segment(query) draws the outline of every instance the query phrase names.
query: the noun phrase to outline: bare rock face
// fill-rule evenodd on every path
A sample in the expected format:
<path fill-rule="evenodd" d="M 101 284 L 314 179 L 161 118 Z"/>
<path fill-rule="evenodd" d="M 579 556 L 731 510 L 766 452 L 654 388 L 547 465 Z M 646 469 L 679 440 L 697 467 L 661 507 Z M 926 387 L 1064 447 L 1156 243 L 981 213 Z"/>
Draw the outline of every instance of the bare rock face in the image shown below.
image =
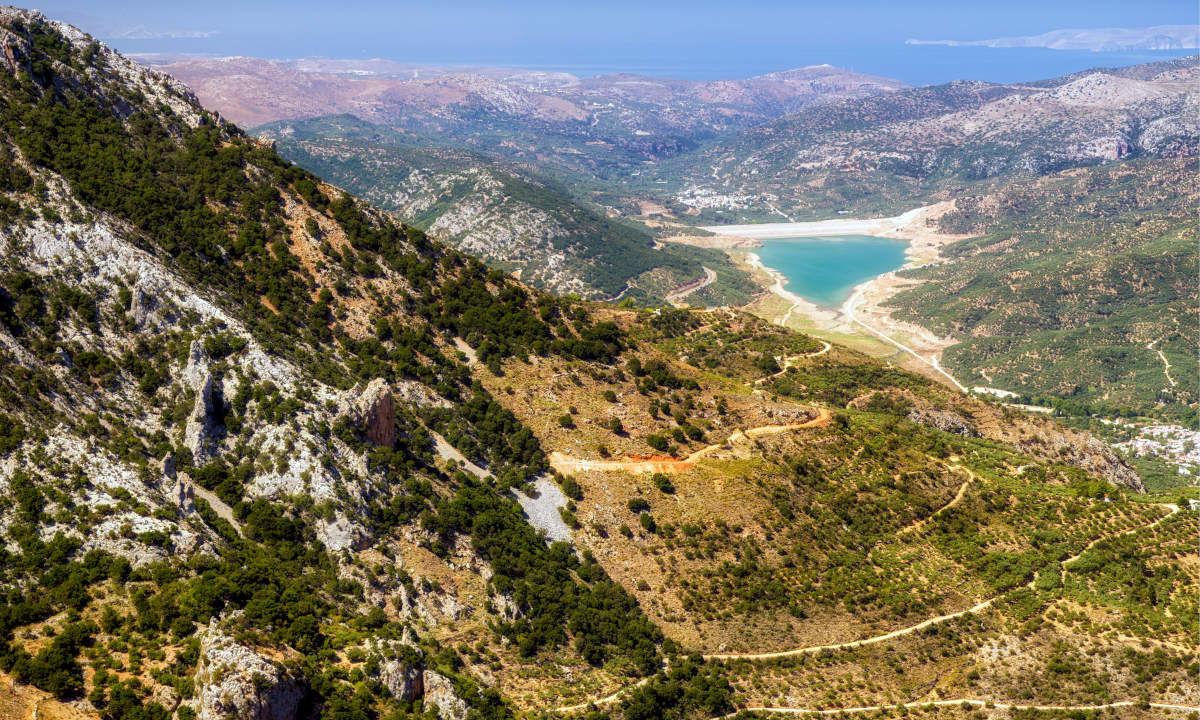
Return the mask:
<path fill-rule="evenodd" d="M 208 358 L 198 340 L 191 344 L 188 363 L 181 378 L 185 384 L 196 391 L 195 403 L 184 427 L 184 445 L 191 450 L 196 465 L 201 465 L 213 459 L 217 453 L 217 434 L 216 407 L 221 400 L 215 379 L 209 367 Z"/>
<path fill-rule="evenodd" d="M 380 666 L 379 677 L 380 681 L 394 697 L 400 700 L 410 701 L 421 697 L 424 693 L 424 673 L 420 668 L 398 659 L 391 659 L 383 662 Z"/>
<path fill-rule="evenodd" d="M 154 296 L 144 291 L 141 285 L 138 285 L 133 288 L 129 314 L 138 328 L 145 326 L 152 311 L 157 307 L 158 303 Z"/>
<path fill-rule="evenodd" d="M 210 373 L 204 379 L 197 390 L 195 403 L 185 425 L 184 434 L 184 445 L 190 449 L 195 463 L 200 466 L 216 456 L 216 433 L 217 427 L 214 417 L 215 397 L 214 379 Z"/>
<path fill-rule="evenodd" d="M 305 691 L 285 670 L 252 649 L 238 644 L 233 639 L 212 627 L 203 636 L 198 667 L 195 677 L 197 692 L 197 716 L 199 720 L 293 720 Z"/>
<path fill-rule="evenodd" d="M 1125 487 L 1140 493 L 1146 492 L 1146 486 L 1136 471 L 1123 460 L 1106 444 L 1094 437 L 1076 433 L 1072 433 L 1065 437 L 1053 439 L 1054 449 L 1064 461 L 1099 475 L 1113 484 Z"/>
<path fill-rule="evenodd" d="M 438 673 L 426 670 L 423 674 L 424 702 L 426 709 L 434 708 L 441 720 L 466 720 L 468 709 L 466 702 L 455 692 L 452 680 Z"/>
<path fill-rule="evenodd" d="M 316 527 L 317 536 L 327 549 L 334 551 L 348 550 L 361 547 L 367 538 L 367 534 L 364 528 L 358 523 L 351 520 L 339 512 L 331 521 L 319 521 Z"/>
<path fill-rule="evenodd" d="M 395 384 L 394 389 L 399 400 L 403 405 L 425 407 L 451 407 L 450 403 L 436 394 L 426 386 L 416 381 L 402 380 Z"/>
<path fill-rule="evenodd" d="M 974 425 L 957 413 L 950 411 L 927 409 L 913 409 L 907 414 L 907 419 L 915 423 L 966 437 L 979 437 L 980 433 Z"/>
<path fill-rule="evenodd" d="M 391 447 L 395 441 L 395 413 L 392 393 L 386 381 L 378 377 L 369 383 L 357 402 L 356 407 L 364 435 L 372 444 Z"/>
<path fill-rule="evenodd" d="M 174 502 L 180 509 L 183 514 L 190 514 L 196 511 L 194 497 L 194 486 L 189 482 L 182 478 L 176 477 L 173 484 L 169 485 L 167 494 L 170 500 Z"/>

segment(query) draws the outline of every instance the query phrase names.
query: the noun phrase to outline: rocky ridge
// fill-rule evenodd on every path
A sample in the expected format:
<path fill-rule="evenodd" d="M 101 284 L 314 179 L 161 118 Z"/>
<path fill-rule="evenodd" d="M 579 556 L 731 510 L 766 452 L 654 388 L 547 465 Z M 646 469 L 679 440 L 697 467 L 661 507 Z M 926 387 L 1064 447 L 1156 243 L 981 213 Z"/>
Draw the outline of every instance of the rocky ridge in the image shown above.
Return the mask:
<path fill-rule="evenodd" d="M 1135 157 L 1184 157 L 1196 155 L 1200 127 L 1195 120 L 1200 96 L 1194 91 L 1199 71 L 1194 58 L 1114 70 L 1100 69 L 1040 83 L 1001 85 L 968 81 L 905 90 L 855 103 L 837 103 L 773 120 L 732 139 L 666 163 L 652 174 L 679 188 L 676 199 L 689 204 L 706 197 L 705 207 L 736 211 L 747 206 L 746 197 L 778 205 L 785 213 L 824 214 L 849 207 L 911 208 L 915 198 L 931 196 L 942 188 L 1001 177 L 1027 177 Z M 711 198 L 732 198 L 722 205 Z"/>

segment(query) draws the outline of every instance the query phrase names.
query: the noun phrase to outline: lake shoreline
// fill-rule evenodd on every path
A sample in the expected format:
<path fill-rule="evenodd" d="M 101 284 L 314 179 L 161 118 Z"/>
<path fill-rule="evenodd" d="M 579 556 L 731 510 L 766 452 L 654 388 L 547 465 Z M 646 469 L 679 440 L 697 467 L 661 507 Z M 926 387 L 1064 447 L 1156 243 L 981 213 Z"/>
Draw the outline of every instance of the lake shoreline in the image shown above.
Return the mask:
<path fill-rule="evenodd" d="M 789 307 L 786 313 L 773 321 L 778 324 L 786 327 L 793 313 L 799 312 L 807 317 L 827 323 L 833 321 L 836 317 L 836 311 L 822 308 L 810 301 L 784 288 L 790 280 L 780 271 L 765 265 L 758 254 L 754 252 L 748 252 L 745 257 L 747 264 L 773 278 L 773 283 L 767 288 L 769 292 L 789 303 Z"/>
<path fill-rule="evenodd" d="M 787 303 L 786 311 L 764 314 L 752 304 L 745 308 L 771 321 L 818 336 L 828 336 L 843 342 L 845 338 L 861 338 L 866 341 L 860 349 L 881 357 L 893 357 L 899 363 L 941 381 L 961 387 L 940 365 L 940 355 L 956 339 L 940 337 L 924 327 L 894 319 L 886 303 L 899 292 L 922 282 L 897 276 L 899 272 L 944 261 L 939 251 L 943 246 L 970 236 L 944 233 L 937 227 L 936 220 L 953 207 L 953 200 L 918 208 L 890 218 L 831 220 L 808 223 L 784 223 L 766 224 L 757 233 L 739 235 L 731 234 L 734 227 L 741 233 L 756 226 L 722 226 L 726 231 L 710 237 L 690 239 L 703 241 L 704 246 L 723 249 L 759 273 L 757 279 L 765 291 Z M 823 308 L 786 288 L 789 279 L 779 270 L 766 265 L 754 250 L 762 247 L 764 240 L 804 237 L 822 238 L 853 234 L 907 241 L 904 265 L 855 285 L 849 298 L 837 308 Z"/>
<path fill-rule="evenodd" d="M 848 236 L 828 236 L 763 239 L 755 254 L 759 263 L 770 270 L 767 274 L 777 273 L 783 276 L 790 292 L 826 311 L 836 312 L 854 293 L 860 285 L 884 274 L 904 267 L 911 259 L 908 253 L 909 243 L 906 239 L 857 234 Z"/>

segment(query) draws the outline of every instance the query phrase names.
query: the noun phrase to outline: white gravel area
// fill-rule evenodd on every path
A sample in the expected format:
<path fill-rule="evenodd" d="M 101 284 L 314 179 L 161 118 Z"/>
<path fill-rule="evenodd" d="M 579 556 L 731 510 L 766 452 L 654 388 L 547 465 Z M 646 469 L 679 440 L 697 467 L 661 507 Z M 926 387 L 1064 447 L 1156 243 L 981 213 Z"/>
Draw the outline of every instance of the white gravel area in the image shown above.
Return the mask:
<path fill-rule="evenodd" d="M 531 525 L 545 532 L 549 541 L 571 541 L 570 530 L 559 513 L 559 508 L 566 506 L 568 500 L 556 483 L 545 477 L 539 477 L 533 481 L 534 490 L 530 496 L 518 490 L 513 491 Z"/>

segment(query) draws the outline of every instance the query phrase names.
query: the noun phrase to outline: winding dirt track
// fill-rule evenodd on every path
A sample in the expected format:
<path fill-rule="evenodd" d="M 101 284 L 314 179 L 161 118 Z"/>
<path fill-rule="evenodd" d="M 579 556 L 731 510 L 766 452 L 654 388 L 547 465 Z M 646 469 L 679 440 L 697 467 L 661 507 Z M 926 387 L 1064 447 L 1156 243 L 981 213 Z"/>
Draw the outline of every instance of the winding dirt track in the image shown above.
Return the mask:
<path fill-rule="evenodd" d="M 962 501 L 969 486 L 977 479 L 977 475 L 971 469 L 958 465 L 949 465 L 948 467 L 954 469 L 961 469 L 966 471 L 968 475 L 967 480 L 963 482 L 953 499 L 943 506 L 929 515 L 929 516 L 898 530 L 895 534 L 898 536 L 916 531 L 945 511 L 957 505 Z"/>
<path fill-rule="evenodd" d="M 678 291 L 669 294 L 665 296 L 665 300 L 673 306 L 678 307 L 685 306 L 680 302 L 684 298 L 712 284 L 717 278 L 716 273 L 707 267 L 702 266 L 705 275 L 702 279 L 691 284 Z"/>
<path fill-rule="evenodd" d="M 995 603 L 1003 594 L 985 600 L 967 609 L 927 619 L 915 625 L 859 640 L 827 645 L 810 646 L 775 652 L 757 653 L 714 653 L 701 656 L 706 660 L 765 660 L 833 650 L 853 648 L 887 641 L 971 613 L 982 611 Z M 1176 504 L 1161 504 L 1170 511 L 1153 522 L 1092 540 L 1077 553 L 1061 562 L 1064 570 L 1101 542 L 1126 535 L 1154 528 L 1181 510 Z M 891 705 L 832 709 L 748 707 L 741 709 L 747 711 L 815 715 L 864 712 L 897 707 Z M 993 707 L 1004 709 L 1085 710 L 1134 706 L 1133 700 L 1101 705 L 1060 706 L 1050 705 L 1011 705 L 997 702 L 991 703 Z M 648 678 L 628 686 L 600 699 L 574 705 L 555 708 L 555 712 L 572 712 L 585 709 L 592 704 L 611 704 L 627 692 L 646 683 Z M 928 705 L 951 705 L 965 703 L 983 707 L 990 701 L 960 699 L 931 702 L 905 703 L 906 707 L 918 707 Z M 1193 706 L 1152 703 L 1152 707 L 1187 711 L 1200 710 Z M 1024 587 L 1033 588 L 1036 577 Z M 959 495 L 965 491 L 965 484 Z"/>
<path fill-rule="evenodd" d="M 782 369 L 779 371 L 770 375 L 756 380 L 754 385 L 761 385 L 772 379 L 779 377 L 785 374 L 787 370 L 794 366 L 795 361 L 801 359 L 817 357 L 828 353 L 832 348 L 831 343 L 817 339 L 823 345 L 822 349 L 815 352 L 786 357 L 782 358 Z"/>
<path fill-rule="evenodd" d="M 724 716 L 722 720 L 736 716 L 740 712 L 752 712 L 815 715 L 836 715 L 846 713 L 861 713 L 895 709 L 900 706 L 909 709 L 917 709 L 929 706 L 960 706 L 965 704 L 981 708 L 991 708 L 1005 710 L 1088 711 L 1136 706 L 1135 701 L 1120 701 L 1104 704 L 1082 705 L 1040 705 L 1014 704 L 974 699 L 961 698 L 957 699 L 845 708 L 823 709 L 780 707 L 747 707 Z M 1183 711 L 1187 712 L 1200 710 L 1198 706 L 1162 703 L 1148 703 L 1151 708 Z"/>
<path fill-rule="evenodd" d="M 1170 373 L 1171 365 L 1161 350 L 1154 347 L 1160 340 L 1155 340 L 1147 345 L 1146 348 L 1156 353 L 1160 359 L 1164 366 L 1164 373 L 1167 380 L 1172 388 L 1176 387 L 1177 383 L 1172 377 Z"/>
<path fill-rule="evenodd" d="M 702 655 L 705 660 L 763 660 L 815 653 L 827 650 L 836 650 L 853 648 L 888 641 L 961 616 L 981 611 L 991 606 L 999 598 L 993 597 L 960 611 L 930 618 L 917 624 L 879 635 L 859 640 L 827 645 L 801 647 L 788 650 L 762 653 L 720 653 Z"/>
<path fill-rule="evenodd" d="M 618 700 L 624 694 L 632 690 L 647 684 L 652 676 L 649 676 L 632 685 L 626 686 L 609 695 L 595 700 L 591 700 L 586 702 L 568 706 L 561 706 L 553 709 L 554 712 L 563 713 L 576 712 L 584 710 L 594 705 L 598 707 L 604 706 L 612 703 Z"/>
<path fill-rule="evenodd" d="M 828 645 L 803 647 L 782 651 L 762 653 L 723 653 L 702 655 L 706 660 L 758 660 L 785 657 L 830 650 L 847 649 L 882 642 L 913 633 L 927 627 L 988 608 L 1007 593 L 1002 593 L 963 610 L 931 618 L 915 625 L 860 640 Z M 1141 531 L 1152 529 L 1178 512 L 1180 508 L 1174 504 L 1162 504 L 1171 511 L 1149 524 L 1128 529 L 1119 533 L 1100 537 L 1092 541 L 1077 553 L 1061 562 L 1064 571 L 1069 570 L 1067 566 L 1077 561 L 1088 551 L 1104 541 Z M 1024 586 L 1032 589 L 1036 582 L 1036 577 Z"/>
<path fill-rule="evenodd" d="M 664 473 L 679 472 L 693 468 L 697 461 L 713 453 L 730 448 L 733 444 L 756 438 L 828 425 L 832 416 L 827 408 L 813 407 L 817 414 L 815 418 L 799 423 L 760 426 L 733 432 L 724 443 L 709 445 L 692 453 L 685 460 L 666 457 L 630 458 L 623 460 L 589 460 L 572 457 L 560 452 L 552 452 L 549 459 L 552 468 L 562 474 L 569 474 L 579 472 L 599 472 Z"/>

